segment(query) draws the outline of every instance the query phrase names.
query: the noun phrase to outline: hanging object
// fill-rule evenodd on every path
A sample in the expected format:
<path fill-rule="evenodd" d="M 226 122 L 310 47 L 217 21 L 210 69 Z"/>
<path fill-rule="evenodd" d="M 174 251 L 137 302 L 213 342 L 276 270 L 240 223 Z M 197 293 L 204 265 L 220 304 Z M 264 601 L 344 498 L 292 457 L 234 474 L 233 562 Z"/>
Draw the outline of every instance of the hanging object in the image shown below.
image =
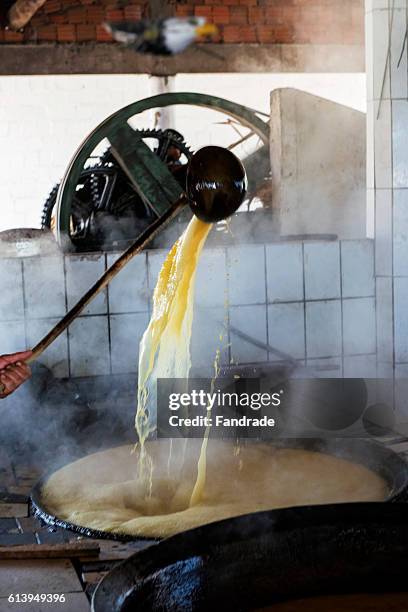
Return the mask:
<path fill-rule="evenodd" d="M 156 55 L 174 55 L 182 52 L 195 42 L 215 35 L 218 31 L 215 25 L 207 23 L 205 18 L 200 17 L 184 18 L 172 18 L 156 20 L 144 20 L 132 22 L 104 23 L 105 28 L 113 37 L 115 41 L 122 43 L 140 53 L 150 53 Z"/>

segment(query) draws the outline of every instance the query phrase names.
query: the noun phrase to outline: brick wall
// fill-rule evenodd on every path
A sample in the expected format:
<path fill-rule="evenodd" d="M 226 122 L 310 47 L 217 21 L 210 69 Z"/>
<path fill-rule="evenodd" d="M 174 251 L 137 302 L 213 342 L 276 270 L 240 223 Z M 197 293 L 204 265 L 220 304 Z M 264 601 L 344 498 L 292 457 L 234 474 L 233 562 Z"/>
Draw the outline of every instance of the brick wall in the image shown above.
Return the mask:
<path fill-rule="evenodd" d="M 220 34 L 218 42 L 232 43 L 301 44 L 364 44 L 364 0 L 178 0 L 172 0 L 171 5 L 174 14 L 180 16 L 202 15 L 219 26 Z M 46 4 L 33 18 L 23 32 L 16 32 L 0 29 L 0 42 L 7 43 L 36 42 L 40 43 L 53 42 L 67 43 L 78 42 L 107 42 L 111 40 L 101 24 L 104 20 L 115 21 L 125 19 L 140 19 L 149 15 L 149 3 L 145 0 L 132 0 L 128 2 L 121 0 L 47 0 Z"/>

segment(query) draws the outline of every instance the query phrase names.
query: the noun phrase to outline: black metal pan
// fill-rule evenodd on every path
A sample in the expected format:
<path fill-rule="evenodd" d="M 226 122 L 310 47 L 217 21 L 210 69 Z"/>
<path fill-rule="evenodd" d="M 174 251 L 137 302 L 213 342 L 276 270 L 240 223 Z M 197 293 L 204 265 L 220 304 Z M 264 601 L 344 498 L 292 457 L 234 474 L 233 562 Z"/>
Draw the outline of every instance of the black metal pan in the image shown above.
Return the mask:
<path fill-rule="evenodd" d="M 274 446 L 302 449 L 330 454 L 334 456 L 361 464 L 383 477 L 388 485 L 389 493 L 386 501 L 406 501 L 408 497 L 408 468 L 406 460 L 386 447 L 373 441 L 358 439 L 317 439 L 306 438 L 302 439 L 290 439 L 271 442 Z M 124 541 L 133 541 L 138 540 L 146 542 L 146 538 L 131 536 L 125 534 L 108 532 L 89 528 L 71 523 L 55 516 L 47 508 L 42 499 L 41 490 L 48 477 L 47 475 L 35 485 L 31 493 L 31 509 L 33 514 L 47 525 L 61 527 L 72 531 L 84 536 Z M 147 539 L 147 541 L 155 541 L 155 539 Z"/>
<path fill-rule="evenodd" d="M 275 605 L 279 602 L 320 595 L 337 594 L 406 591 L 408 600 L 407 568 L 408 564 L 408 508 L 407 504 L 354 503 L 292 508 L 251 514 L 211 524 L 179 534 L 141 551 L 115 567 L 99 584 L 94 594 L 92 605 L 93 612 L 201 612 L 215 610 L 242 612 Z"/>

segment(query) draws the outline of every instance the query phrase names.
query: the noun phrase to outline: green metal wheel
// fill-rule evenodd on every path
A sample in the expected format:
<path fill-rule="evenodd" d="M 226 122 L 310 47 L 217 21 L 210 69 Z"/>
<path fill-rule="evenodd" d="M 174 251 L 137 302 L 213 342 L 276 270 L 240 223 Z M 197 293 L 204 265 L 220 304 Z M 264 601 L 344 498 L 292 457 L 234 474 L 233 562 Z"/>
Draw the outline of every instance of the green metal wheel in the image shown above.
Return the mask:
<path fill-rule="evenodd" d="M 127 122 L 130 118 L 150 109 L 175 105 L 189 105 L 205 107 L 222 112 L 252 130 L 259 138 L 265 147 L 269 146 L 269 124 L 259 117 L 256 111 L 222 98 L 204 94 L 181 92 L 156 95 L 133 103 L 117 111 L 96 127 L 80 146 L 73 157 L 66 171 L 58 191 L 56 203 L 56 230 L 57 240 L 60 246 L 66 244 L 66 240 L 70 235 L 71 206 L 75 199 L 76 189 L 87 162 L 98 145 L 105 139 L 109 140 L 110 152 L 121 167 L 144 204 L 152 210 L 157 216 L 161 216 L 180 196 L 183 190 L 180 184 L 166 165 L 149 147 L 140 136 L 140 130 L 133 130 Z"/>

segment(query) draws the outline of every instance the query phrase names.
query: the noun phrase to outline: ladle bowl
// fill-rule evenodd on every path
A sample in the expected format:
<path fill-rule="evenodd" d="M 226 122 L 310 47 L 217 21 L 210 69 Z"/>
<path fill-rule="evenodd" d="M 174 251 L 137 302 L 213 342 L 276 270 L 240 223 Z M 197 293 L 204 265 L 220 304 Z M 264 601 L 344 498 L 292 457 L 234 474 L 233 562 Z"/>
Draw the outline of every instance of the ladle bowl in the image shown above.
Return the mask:
<path fill-rule="evenodd" d="M 245 169 L 240 160 L 228 149 L 217 146 L 207 146 L 198 150 L 190 160 L 187 171 L 186 190 L 191 210 L 202 221 L 211 223 L 223 220 L 232 215 L 239 208 L 243 201 L 247 190 L 247 182 Z"/>

